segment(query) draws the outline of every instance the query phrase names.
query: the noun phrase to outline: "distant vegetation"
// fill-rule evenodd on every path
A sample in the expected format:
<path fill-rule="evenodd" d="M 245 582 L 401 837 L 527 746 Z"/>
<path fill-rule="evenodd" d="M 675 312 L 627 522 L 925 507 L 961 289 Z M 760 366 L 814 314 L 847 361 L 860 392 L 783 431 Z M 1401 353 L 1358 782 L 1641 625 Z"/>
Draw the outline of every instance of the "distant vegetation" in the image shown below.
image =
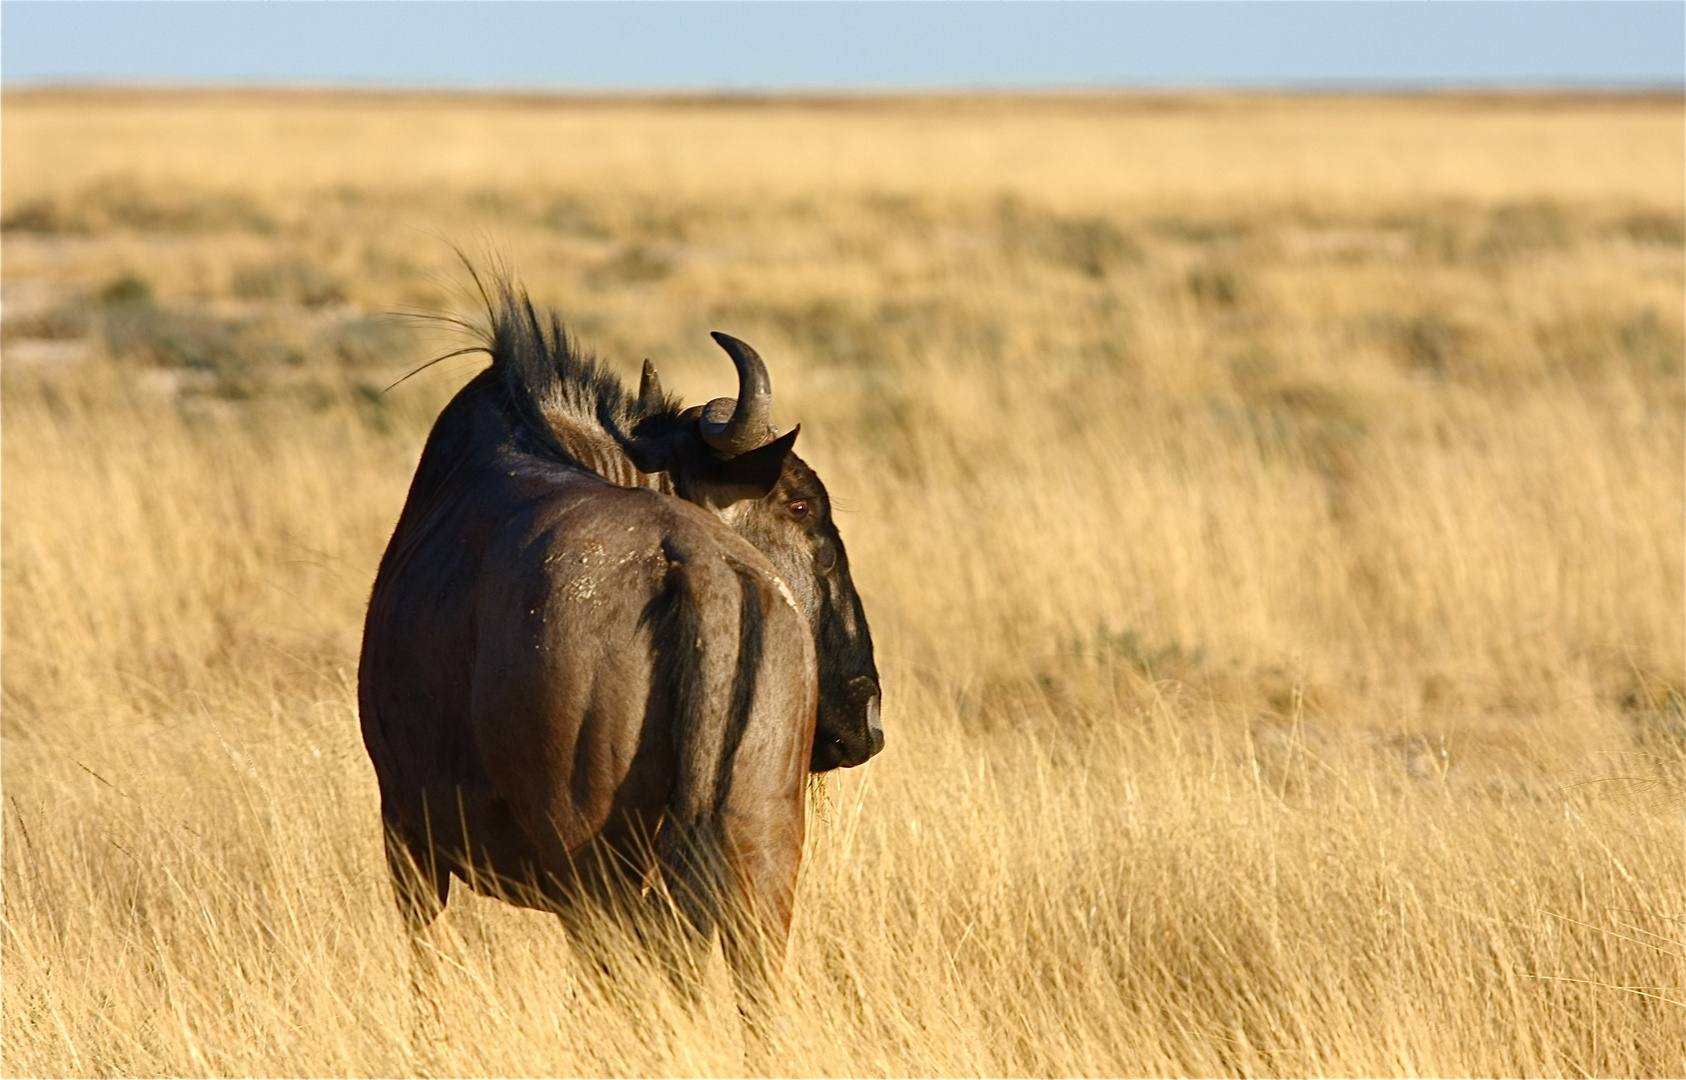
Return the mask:
<path fill-rule="evenodd" d="M 707 330 L 738 334 L 770 360 L 781 424 L 803 423 L 802 451 L 828 480 L 879 645 L 889 745 L 881 759 L 818 787 L 771 1073 L 783 1075 L 1677 1075 L 1686 1034 L 1686 859 L 1680 829 L 1686 782 L 1686 371 L 1682 105 L 1669 99 L 1013 98 L 760 103 L 43 92 L 5 95 L 3 204 L 3 608 L 0 1058 L 8 1075 L 724 1075 L 746 1068 L 724 977 L 694 1014 L 635 964 L 608 985 L 579 972 L 553 919 L 467 898 L 447 914 L 439 1026 L 413 998 L 355 718 L 355 656 L 368 587 L 433 414 L 478 363 L 458 357 L 387 387 L 464 339 L 444 324 L 386 313 L 475 315 L 452 242 L 486 265 L 505 263 L 632 381 L 646 355 L 690 402 L 732 390 Z"/>

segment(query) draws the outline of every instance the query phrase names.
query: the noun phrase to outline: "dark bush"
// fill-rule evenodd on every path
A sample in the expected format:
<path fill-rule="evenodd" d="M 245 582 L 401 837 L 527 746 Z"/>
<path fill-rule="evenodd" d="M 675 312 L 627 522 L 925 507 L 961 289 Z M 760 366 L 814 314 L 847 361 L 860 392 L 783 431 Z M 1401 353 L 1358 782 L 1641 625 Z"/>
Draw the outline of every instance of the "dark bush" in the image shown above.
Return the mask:
<path fill-rule="evenodd" d="M 1094 216 L 1068 218 L 1048 213 L 1013 197 L 1004 197 L 997 202 L 995 214 L 1003 249 L 1014 254 L 1031 256 L 1052 264 L 1074 270 L 1088 277 L 1100 279 L 1143 260 L 1142 250 L 1130 234 L 1108 219 Z"/>
<path fill-rule="evenodd" d="M 1186 288 L 1200 306 L 1211 309 L 1229 309 L 1238 305 L 1243 296 L 1243 284 L 1239 274 L 1226 268 L 1210 267 L 1193 270 L 1187 275 Z"/>
<path fill-rule="evenodd" d="M 539 215 L 539 224 L 560 234 L 592 239 L 604 239 L 613 234 L 589 203 L 577 196 L 565 195 L 555 199 Z"/>
<path fill-rule="evenodd" d="M 1573 239 L 1572 224 L 1567 214 L 1556 204 L 1544 201 L 1500 204 L 1489 213 L 1484 233 L 1476 248 L 1478 254 L 1489 258 L 1504 259 L 1539 251 L 1567 247 Z"/>
<path fill-rule="evenodd" d="M 1410 370 L 1443 374 L 1453 367 L 1465 350 L 1468 336 L 1466 331 L 1439 314 L 1430 312 L 1416 316 L 1396 325 L 1391 334 L 1394 351 L 1403 366 Z"/>
<path fill-rule="evenodd" d="M 100 302 L 108 306 L 152 305 L 154 301 L 154 289 L 146 278 L 129 271 L 108 283 L 99 293 Z"/>
<path fill-rule="evenodd" d="M 1678 247 L 1686 243 L 1686 223 L 1680 215 L 1658 211 L 1640 211 L 1627 216 L 1617 225 L 1620 231 L 1635 242 Z"/>
<path fill-rule="evenodd" d="M 1111 272 L 1141 259 L 1140 249 L 1130 237 L 1111 222 L 1100 218 L 1084 218 L 1072 220 L 1055 220 L 1050 227 L 1050 244 L 1055 262 L 1068 266 L 1092 278 L 1104 278 Z"/>
<path fill-rule="evenodd" d="M 340 282 L 325 271 L 309 263 L 296 260 L 285 260 L 242 268 L 234 276 L 232 287 L 236 295 L 246 299 L 283 300 L 313 307 L 343 301 L 345 297 Z"/>
<path fill-rule="evenodd" d="M 360 315 L 338 323 L 324 333 L 318 343 L 322 350 L 347 368 L 360 368 L 386 365 L 404 357 L 414 346 L 414 333 L 410 327 L 395 317 L 382 315 Z"/>
<path fill-rule="evenodd" d="M 593 284 L 601 286 L 642 283 L 661 280 L 673 272 L 673 263 L 669 257 L 645 244 L 636 243 L 626 247 L 620 252 L 596 267 L 587 277 Z"/>

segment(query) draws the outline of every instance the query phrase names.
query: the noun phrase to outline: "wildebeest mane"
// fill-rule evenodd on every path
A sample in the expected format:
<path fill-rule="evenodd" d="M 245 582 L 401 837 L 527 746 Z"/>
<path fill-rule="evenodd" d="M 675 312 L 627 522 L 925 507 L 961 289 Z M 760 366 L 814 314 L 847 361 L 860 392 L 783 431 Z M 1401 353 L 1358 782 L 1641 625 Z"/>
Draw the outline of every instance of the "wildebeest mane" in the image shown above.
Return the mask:
<path fill-rule="evenodd" d="M 621 379 L 593 354 L 583 348 L 554 311 L 539 312 L 526 292 L 500 278 L 482 291 L 489 311 L 480 346 L 491 356 L 491 373 L 502 385 L 514 433 L 523 451 L 590 471 L 613 483 L 629 486 L 660 486 L 655 479 L 636 468 L 624 449 L 634 433 L 675 424 L 679 410 L 676 402 L 665 397 L 657 402 L 644 401 L 628 391 Z"/>

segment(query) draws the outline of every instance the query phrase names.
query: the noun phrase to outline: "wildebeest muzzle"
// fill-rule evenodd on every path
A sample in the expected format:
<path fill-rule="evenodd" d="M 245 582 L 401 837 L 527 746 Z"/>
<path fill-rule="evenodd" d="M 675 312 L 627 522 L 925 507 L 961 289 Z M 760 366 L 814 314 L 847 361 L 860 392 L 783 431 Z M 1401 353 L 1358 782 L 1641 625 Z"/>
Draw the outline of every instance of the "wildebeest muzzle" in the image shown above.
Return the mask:
<path fill-rule="evenodd" d="M 885 742 L 880 713 L 881 692 L 877 680 L 870 676 L 857 676 L 849 681 L 841 700 L 831 707 L 822 699 L 810 769 L 817 772 L 860 765 L 882 750 Z"/>

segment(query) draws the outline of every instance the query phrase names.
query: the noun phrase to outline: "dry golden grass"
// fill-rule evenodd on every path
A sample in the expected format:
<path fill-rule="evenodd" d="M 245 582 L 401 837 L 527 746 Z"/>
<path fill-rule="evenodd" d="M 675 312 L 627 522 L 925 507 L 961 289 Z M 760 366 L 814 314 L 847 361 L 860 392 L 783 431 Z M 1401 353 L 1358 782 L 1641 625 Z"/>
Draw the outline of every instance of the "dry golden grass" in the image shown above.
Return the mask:
<path fill-rule="evenodd" d="M 794 1075 L 1679 1075 L 1686 963 L 1683 331 L 1682 104 L 1665 99 L 1015 98 L 805 102 L 524 100 L 237 94 L 30 93 L 4 98 L 3 811 L 0 1066 L 7 1075 L 716 1075 L 755 1070 Z M 462 308 L 462 278 L 442 237 L 500 253 L 630 377 L 646 354 L 690 400 L 729 391 L 732 374 L 704 333 L 717 326 L 752 340 L 773 363 L 779 412 L 836 494 L 887 683 L 885 755 L 830 782 L 817 800 L 772 1058 L 746 1061 L 722 972 L 701 1008 L 687 1012 L 634 959 L 617 983 L 582 978 L 553 919 L 458 894 L 444 920 L 438 1026 L 415 1000 L 380 852 L 374 783 L 356 734 L 354 668 L 365 594 L 432 414 L 476 365 L 459 359 L 379 390 L 453 339 L 370 316 L 381 308 Z"/>

